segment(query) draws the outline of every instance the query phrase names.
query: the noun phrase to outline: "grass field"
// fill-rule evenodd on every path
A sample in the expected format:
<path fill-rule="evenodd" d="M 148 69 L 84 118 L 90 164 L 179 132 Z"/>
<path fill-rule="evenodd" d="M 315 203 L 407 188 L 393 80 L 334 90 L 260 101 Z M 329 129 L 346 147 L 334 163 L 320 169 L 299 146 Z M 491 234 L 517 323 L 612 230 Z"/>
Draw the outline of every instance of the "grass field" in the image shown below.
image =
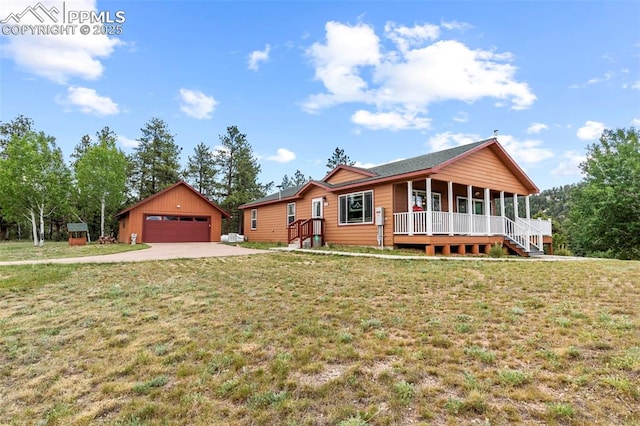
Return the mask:
<path fill-rule="evenodd" d="M 68 241 L 60 242 L 54 242 L 46 241 L 43 247 L 34 247 L 33 242 L 0 242 L 0 261 L 35 260 L 93 256 L 110 254 L 144 249 L 150 247 L 145 244 L 138 244 L 134 245 L 126 244 L 99 244 L 94 242 L 85 246 L 69 246 Z"/>
<path fill-rule="evenodd" d="M 608 261 L 556 262 L 512 262 L 389 260 L 292 253 L 275 253 L 247 257 L 182 260 L 114 265 L 48 265 L 0 267 L 0 424 L 184 424 L 297 425 L 494 424 L 640 424 L 640 262 Z"/>

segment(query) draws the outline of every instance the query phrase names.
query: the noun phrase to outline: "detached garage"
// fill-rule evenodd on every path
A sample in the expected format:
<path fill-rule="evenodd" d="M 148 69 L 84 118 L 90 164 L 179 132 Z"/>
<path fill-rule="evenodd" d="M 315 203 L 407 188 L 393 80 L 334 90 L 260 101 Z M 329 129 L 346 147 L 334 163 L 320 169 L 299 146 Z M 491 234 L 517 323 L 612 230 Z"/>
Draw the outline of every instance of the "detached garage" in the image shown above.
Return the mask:
<path fill-rule="evenodd" d="M 184 181 L 180 181 L 118 213 L 119 226 L 118 241 L 130 244 L 132 238 L 132 234 L 136 234 L 136 242 L 154 243 L 185 242 L 216 242 L 221 240 L 221 219 L 231 217 L 216 204 L 209 200 Z"/>

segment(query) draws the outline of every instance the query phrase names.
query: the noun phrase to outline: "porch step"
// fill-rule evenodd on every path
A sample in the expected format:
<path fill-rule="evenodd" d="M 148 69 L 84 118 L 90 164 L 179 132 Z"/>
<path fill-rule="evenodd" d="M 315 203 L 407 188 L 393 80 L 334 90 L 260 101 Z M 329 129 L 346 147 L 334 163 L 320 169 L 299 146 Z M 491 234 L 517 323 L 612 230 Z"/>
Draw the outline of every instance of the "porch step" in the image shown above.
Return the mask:
<path fill-rule="evenodd" d="M 522 246 L 514 240 L 508 236 L 504 236 L 504 244 L 511 250 L 520 256 L 527 257 L 532 257 L 544 255 L 544 251 L 538 250 L 533 250 L 526 252 Z"/>
<path fill-rule="evenodd" d="M 295 248 L 300 248 L 300 240 L 301 239 L 297 238 L 296 239 L 292 241 L 288 244 L 288 248 L 297 249 Z M 303 248 L 310 248 L 311 246 L 311 240 L 310 238 L 306 238 L 303 242 Z"/>

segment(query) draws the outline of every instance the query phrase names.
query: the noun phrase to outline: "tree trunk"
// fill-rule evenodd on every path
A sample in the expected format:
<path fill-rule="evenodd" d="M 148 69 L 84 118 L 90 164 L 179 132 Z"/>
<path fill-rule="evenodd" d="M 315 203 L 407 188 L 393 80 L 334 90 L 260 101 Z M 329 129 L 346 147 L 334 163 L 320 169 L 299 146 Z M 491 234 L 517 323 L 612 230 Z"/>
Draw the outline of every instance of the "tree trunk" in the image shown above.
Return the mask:
<path fill-rule="evenodd" d="M 40 235 L 39 245 L 41 248 L 44 244 L 45 233 L 44 222 L 44 206 L 40 206 L 39 218 L 40 220 Z"/>
<path fill-rule="evenodd" d="M 29 211 L 30 215 L 30 219 L 32 224 L 32 233 L 33 237 L 34 247 L 38 247 L 38 238 L 37 225 L 35 213 L 32 208 Z"/>
<path fill-rule="evenodd" d="M 105 236 L 104 230 L 105 224 L 105 214 L 106 202 L 104 193 L 101 199 L 101 213 L 100 232 L 100 236 L 103 237 Z"/>

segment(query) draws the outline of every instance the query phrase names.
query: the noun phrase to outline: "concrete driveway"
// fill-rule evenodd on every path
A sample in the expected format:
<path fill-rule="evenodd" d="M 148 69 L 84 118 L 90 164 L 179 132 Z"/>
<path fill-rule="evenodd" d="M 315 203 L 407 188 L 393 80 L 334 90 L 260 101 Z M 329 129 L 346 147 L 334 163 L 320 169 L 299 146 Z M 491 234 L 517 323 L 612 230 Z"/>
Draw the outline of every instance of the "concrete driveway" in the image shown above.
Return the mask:
<path fill-rule="evenodd" d="M 14 261 L 0 262 L 0 266 L 28 264 L 59 264 L 82 263 L 105 263 L 134 262 L 186 258 L 196 258 L 221 257 L 268 253 L 269 251 L 265 250 L 251 249 L 217 243 L 148 243 L 150 248 L 136 251 L 94 256 L 71 258 Z"/>

